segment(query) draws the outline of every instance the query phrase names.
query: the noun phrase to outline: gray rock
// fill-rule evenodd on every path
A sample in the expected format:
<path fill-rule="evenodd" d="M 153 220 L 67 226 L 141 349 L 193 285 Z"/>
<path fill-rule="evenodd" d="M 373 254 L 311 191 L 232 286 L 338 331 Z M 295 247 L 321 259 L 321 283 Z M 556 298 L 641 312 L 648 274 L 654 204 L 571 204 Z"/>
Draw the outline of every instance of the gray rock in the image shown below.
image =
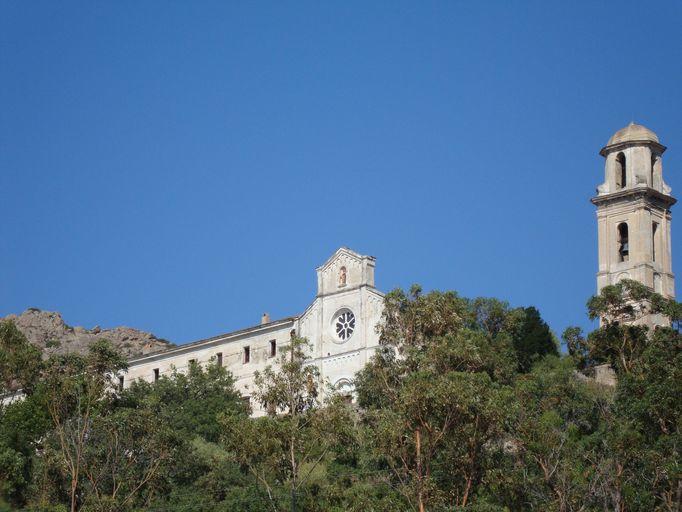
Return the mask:
<path fill-rule="evenodd" d="M 99 325 L 90 330 L 80 327 L 72 327 L 66 324 L 60 314 L 56 312 L 41 311 L 35 308 L 30 308 L 19 315 L 9 315 L 3 319 L 14 321 L 20 331 L 26 336 L 29 341 L 42 349 L 45 357 L 54 354 L 60 354 L 71 352 L 86 354 L 89 346 L 97 340 L 106 339 L 126 357 L 131 357 L 165 350 L 175 345 L 165 340 L 158 338 L 152 334 L 128 327 L 117 327 L 110 329 L 102 329 Z"/>

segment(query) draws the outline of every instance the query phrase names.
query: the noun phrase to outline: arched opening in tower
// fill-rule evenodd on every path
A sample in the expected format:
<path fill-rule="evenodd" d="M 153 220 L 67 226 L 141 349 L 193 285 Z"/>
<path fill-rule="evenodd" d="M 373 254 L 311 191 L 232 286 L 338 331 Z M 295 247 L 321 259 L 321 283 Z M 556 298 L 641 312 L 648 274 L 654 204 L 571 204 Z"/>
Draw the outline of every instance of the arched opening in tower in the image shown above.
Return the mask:
<path fill-rule="evenodd" d="M 626 159 L 623 153 L 619 153 L 616 158 L 616 185 L 618 189 L 622 189 L 626 187 L 627 183 L 626 170 Z"/>
<path fill-rule="evenodd" d="M 617 230 L 618 228 L 619 252 L 619 261 L 624 262 L 629 260 L 629 244 L 628 227 L 627 223 L 622 222 L 618 225 Z"/>

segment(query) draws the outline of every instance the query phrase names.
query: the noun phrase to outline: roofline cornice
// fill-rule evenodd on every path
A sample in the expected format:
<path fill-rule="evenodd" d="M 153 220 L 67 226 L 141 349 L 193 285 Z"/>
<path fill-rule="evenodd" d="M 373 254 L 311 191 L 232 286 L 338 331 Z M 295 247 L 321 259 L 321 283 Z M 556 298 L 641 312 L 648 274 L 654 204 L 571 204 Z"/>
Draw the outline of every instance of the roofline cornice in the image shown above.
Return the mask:
<path fill-rule="evenodd" d="M 267 333 L 268 331 L 275 330 L 290 323 L 292 324 L 299 318 L 298 316 L 288 317 L 264 324 L 235 331 L 177 346 L 170 349 L 143 355 L 128 359 L 128 362 L 136 364 L 147 361 L 153 361 L 156 359 L 163 358 L 169 355 L 178 354 L 199 348 L 227 341 L 236 341 L 247 335 L 252 335 L 258 333 Z"/>
<path fill-rule="evenodd" d="M 316 295 L 316 299 L 319 298 L 338 295 L 358 290 L 365 289 L 369 291 L 373 292 L 382 297 L 385 295 L 373 286 L 365 284 L 355 286 L 322 294 Z"/>

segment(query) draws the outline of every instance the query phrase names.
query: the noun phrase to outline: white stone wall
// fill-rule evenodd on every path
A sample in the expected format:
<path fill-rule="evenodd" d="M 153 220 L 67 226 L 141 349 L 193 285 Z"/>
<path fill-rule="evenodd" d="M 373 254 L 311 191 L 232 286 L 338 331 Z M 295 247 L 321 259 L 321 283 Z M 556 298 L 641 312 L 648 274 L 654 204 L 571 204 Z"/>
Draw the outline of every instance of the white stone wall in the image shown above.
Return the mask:
<path fill-rule="evenodd" d="M 379 343 L 376 327 L 380 320 L 383 309 L 383 295 L 373 289 L 362 287 L 318 298 L 301 318 L 299 325 L 299 333 L 313 343 L 313 358 L 320 369 L 321 377 L 334 386 L 341 379 L 352 379 L 354 375 L 369 359 Z M 335 322 L 339 312 L 350 311 L 355 315 L 355 328 L 353 334 L 346 340 L 342 340 L 336 335 Z"/>
<path fill-rule="evenodd" d="M 295 328 L 296 320 L 292 318 L 264 325 L 187 345 L 177 347 L 167 351 L 131 359 L 128 372 L 124 377 L 124 385 L 128 386 L 134 380 L 155 381 L 154 369 L 158 369 L 160 375 L 168 375 L 175 369 L 181 372 L 187 372 L 190 360 L 195 360 L 200 364 L 208 364 L 217 357 L 218 352 L 222 354 L 223 365 L 235 376 L 237 388 L 244 394 L 249 396 L 254 371 L 263 369 L 275 359 L 270 357 L 270 341 L 275 339 L 278 350 L 289 342 L 291 330 Z M 244 363 L 244 349 L 247 345 L 250 350 L 250 362 Z"/>

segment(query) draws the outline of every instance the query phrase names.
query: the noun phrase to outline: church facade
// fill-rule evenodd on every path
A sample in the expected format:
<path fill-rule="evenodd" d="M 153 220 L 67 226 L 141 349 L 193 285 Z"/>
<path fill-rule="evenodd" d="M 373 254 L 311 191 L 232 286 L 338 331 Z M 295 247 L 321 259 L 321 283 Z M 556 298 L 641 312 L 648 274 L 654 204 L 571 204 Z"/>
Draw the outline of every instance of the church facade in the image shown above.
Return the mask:
<path fill-rule="evenodd" d="M 246 399 L 253 392 L 253 373 L 274 364 L 282 347 L 287 345 L 292 335 L 308 338 L 311 346 L 310 363 L 318 366 L 321 378 L 343 393 L 352 393 L 352 377 L 371 357 L 379 344 L 379 335 L 376 328 L 382 317 L 384 294 L 374 287 L 375 258 L 357 253 L 342 246 L 323 265 L 317 268 L 317 295 L 308 307 L 299 315 L 272 321 L 264 314 L 260 325 L 175 347 L 162 352 L 143 355 L 130 360 L 128 372 L 119 376 L 119 385 L 125 387 L 137 379 L 153 382 L 175 370 L 183 372 L 193 363 L 204 365 L 213 362 L 223 366 L 236 378 L 236 387 Z M 255 413 L 259 413 L 258 404 L 250 400 Z"/>
<path fill-rule="evenodd" d="M 159 353 L 147 354 L 130 360 L 128 372 L 119 376 L 119 386 L 127 386 L 137 378 L 151 382 L 175 370 L 185 372 L 191 363 L 204 364 L 215 362 L 227 368 L 236 379 L 236 386 L 246 399 L 253 391 L 253 376 L 255 372 L 275 363 L 280 349 L 287 345 L 292 335 L 308 338 L 311 345 L 310 363 L 318 366 L 322 378 L 341 392 L 352 393 L 352 380 L 355 373 L 365 365 L 379 345 L 378 327 L 382 318 L 384 294 L 374 286 L 375 258 L 357 253 L 347 248 L 339 248 L 317 271 L 317 295 L 306 310 L 299 315 L 272 321 L 265 315 L 260 325 L 179 346 Z M 597 196 L 591 200 L 597 208 L 598 232 L 598 256 L 597 291 L 622 279 L 634 279 L 669 298 L 675 296 L 671 254 L 671 220 L 670 207 L 676 202 L 663 178 L 662 155 L 665 149 L 654 132 L 640 125 L 632 123 L 614 134 L 600 153 L 605 159 L 605 181 L 597 189 Z M 651 316 L 643 320 L 651 326 L 665 324 L 665 319 Z M 262 414 L 255 401 L 251 401 L 255 414 Z"/>

